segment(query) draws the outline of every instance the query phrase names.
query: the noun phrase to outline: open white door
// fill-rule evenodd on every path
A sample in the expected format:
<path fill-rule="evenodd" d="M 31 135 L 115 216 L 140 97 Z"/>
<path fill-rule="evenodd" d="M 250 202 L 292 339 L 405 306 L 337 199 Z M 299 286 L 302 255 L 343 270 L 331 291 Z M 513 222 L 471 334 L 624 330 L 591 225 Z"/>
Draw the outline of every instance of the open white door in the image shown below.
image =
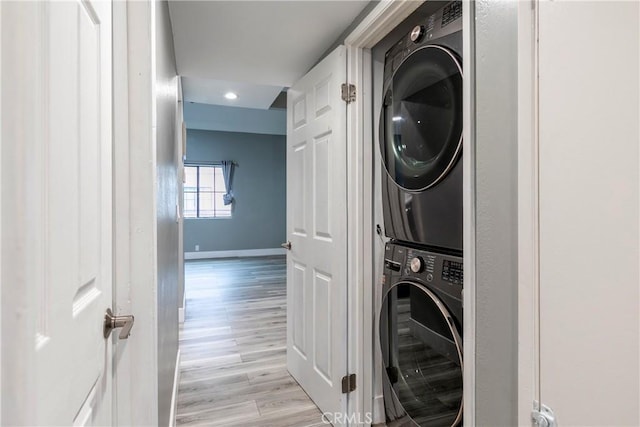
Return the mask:
<path fill-rule="evenodd" d="M 342 393 L 341 380 L 347 373 L 347 189 L 346 104 L 341 98 L 341 85 L 346 79 L 346 49 L 341 45 L 288 90 L 287 103 L 287 237 L 291 245 L 287 260 L 287 369 L 322 411 L 342 414 L 346 413 L 346 397 Z"/>
<path fill-rule="evenodd" d="M 2 196 L 2 224 L 13 231 L 3 238 L 2 279 L 11 278 L 11 289 L 3 282 L 3 327 L 15 326 L 3 332 L 3 424 L 38 425 L 110 425 L 112 421 L 112 335 L 108 340 L 102 335 L 105 310 L 112 305 L 112 46 L 111 2 L 84 0 L 71 2 L 14 2 L 2 4 L 2 29 L 5 34 L 11 34 L 2 52 L 3 173 L 12 174 L 11 184 L 3 179 Z"/>

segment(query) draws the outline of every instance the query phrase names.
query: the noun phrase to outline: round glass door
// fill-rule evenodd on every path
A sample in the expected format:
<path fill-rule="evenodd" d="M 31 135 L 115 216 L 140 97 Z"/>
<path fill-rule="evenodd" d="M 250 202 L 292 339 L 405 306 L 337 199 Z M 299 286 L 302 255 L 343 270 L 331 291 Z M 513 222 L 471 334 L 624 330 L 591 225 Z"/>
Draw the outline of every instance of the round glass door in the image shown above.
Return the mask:
<path fill-rule="evenodd" d="M 462 137 L 462 69 L 459 62 L 451 52 L 438 46 L 426 46 L 414 52 L 404 60 L 395 72 L 385 91 L 380 120 L 380 140 L 383 162 L 388 174 L 400 187 L 412 191 L 419 191 L 429 188 L 443 179 L 456 162 L 461 149 Z"/>
<path fill-rule="evenodd" d="M 433 292 L 418 283 L 400 282 L 392 287 L 383 298 L 379 323 L 380 339 L 385 371 L 390 388 L 408 416 L 419 426 L 448 427 L 461 425 L 462 417 L 462 341 L 452 316 L 444 305 Z"/>

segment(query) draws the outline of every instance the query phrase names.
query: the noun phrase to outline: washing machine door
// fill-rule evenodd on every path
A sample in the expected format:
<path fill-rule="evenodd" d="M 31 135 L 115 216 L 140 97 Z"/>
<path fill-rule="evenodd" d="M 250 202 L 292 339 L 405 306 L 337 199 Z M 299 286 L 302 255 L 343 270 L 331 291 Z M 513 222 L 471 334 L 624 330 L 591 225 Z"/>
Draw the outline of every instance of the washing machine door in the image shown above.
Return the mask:
<path fill-rule="evenodd" d="M 462 68 L 455 54 L 447 49 L 436 45 L 428 45 L 415 51 L 402 62 L 386 84 L 380 120 L 380 137 L 381 153 L 386 171 L 396 184 L 402 188 L 411 191 L 422 191 L 435 185 L 443 179 L 458 159 L 462 143 Z"/>
<path fill-rule="evenodd" d="M 388 421 L 394 421 L 404 426 L 414 425 L 447 427 L 459 425 L 462 419 L 462 360 L 462 341 L 454 319 L 447 308 L 433 292 L 421 284 L 409 282 L 400 282 L 390 287 L 383 299 L 379 321 L 379 331 L 385 375 L 384 389 L 385 409 Z"/>

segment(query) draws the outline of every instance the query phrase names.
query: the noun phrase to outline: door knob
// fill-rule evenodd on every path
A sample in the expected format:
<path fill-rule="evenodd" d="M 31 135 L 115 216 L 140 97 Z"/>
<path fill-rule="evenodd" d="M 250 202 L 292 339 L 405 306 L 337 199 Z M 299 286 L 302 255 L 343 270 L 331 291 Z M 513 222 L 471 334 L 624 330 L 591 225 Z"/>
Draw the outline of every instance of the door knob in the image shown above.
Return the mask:
<path fill-rule="evenodd" d="M 108 338 L 110 336 L 112 329 L 122 328 L 122 329 L 119 335 L 119 339 L 127 339 L 129 336 L 134 323 L 134 315 L 114 316 L 112 310 L 108 308 L 105 315 L 104 322 L 103 332 L 104 338 Z"/>
<path fill-rule="evenodd" d="M 282 247 L 288 250 L 291 250 L 292 246 L 290 241 L 285 242 L 287 243 L 282 243 L 281 246 Z"/>

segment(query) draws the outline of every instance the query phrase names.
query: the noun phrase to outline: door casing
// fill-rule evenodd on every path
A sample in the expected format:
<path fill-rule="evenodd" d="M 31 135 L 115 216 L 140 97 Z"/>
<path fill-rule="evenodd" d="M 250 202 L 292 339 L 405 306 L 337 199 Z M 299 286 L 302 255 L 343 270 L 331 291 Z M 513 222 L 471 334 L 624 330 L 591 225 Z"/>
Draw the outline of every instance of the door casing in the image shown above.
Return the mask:
<path fill-rule="evenodd" d="M 114 399 L 117 403 L 115 418 L 118 425 L 158 425 L 158 341 L 157 302 L 155 293 L 157 288 L 157 270 L 156 159 L 154 122 L 156 111 L 155 45 L 156 5 L 154 1 L 120 2 L 114 3 L 114 34 L 118 37 L 114 42 L 114 98 L 116 128 L 114 134 L 115 203 L 118 220 L 114 226 L 115 236 L 115 308 L 124 313 L 130 312 L 137 317 L 129 342 L 117 347 L 115 357 L 118 362 L 114 387 Z"/>

